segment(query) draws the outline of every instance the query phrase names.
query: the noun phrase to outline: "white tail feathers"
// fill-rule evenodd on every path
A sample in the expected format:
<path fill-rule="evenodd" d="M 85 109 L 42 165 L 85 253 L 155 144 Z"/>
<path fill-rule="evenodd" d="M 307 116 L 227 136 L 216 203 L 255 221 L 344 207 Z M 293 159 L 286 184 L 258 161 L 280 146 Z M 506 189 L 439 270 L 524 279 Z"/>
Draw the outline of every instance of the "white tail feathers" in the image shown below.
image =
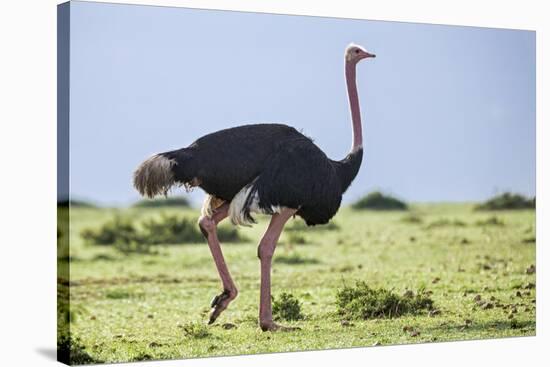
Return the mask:
<path fill-rule="evenodd" d="M 221 206 L 225 201 L 216 197 L 211 195 L 207 195 L 204 200 L 203 205 L 201 209 L 201 218 L 206 217 L 211 218 L 215 210 Z"/>
<path fill-rule="evenodd" d="M 134 186 L 141 195 L 151 198 L 161 194 L 166 196 L 172 185 L 173 187 L 176 183 L 172 169 L 173 165 L 176 164 L 175 160 L 171 159 L 159 154 L 157 154 L 146 160 L 138 166 L 134 173 Z"/>
<path fill-rule="evenodd" d="M 245 212 L 245 205 L 252 189 L 252 185 L 247 185 L 237 193 L 230 203 L 228 215 L 233 225 L 251 226 L 253 223 L 246 217 Z M 258 203 L 257 192 L 255 195 L 251 201 L 249 209 L 248 207 L 249 212 L 258 212 Z"/>
<path fill-rule="evenodd" d="M 278 206 L 272 206 L 266 210 L 259 207 L 259 196 L 257 191 L 252 193 L 253 187 L 252 185 L 247 185 L 237 193 L 230 203 L 228 215 L 233 225 L 250 226 L 255 223 L 254 219 L 249 215 L 252 213 L 272 215 L 275 213 L 280 213 L 284 207 Z M 253 196 L 249 198 L 250 195 L 254 195 Z"/>

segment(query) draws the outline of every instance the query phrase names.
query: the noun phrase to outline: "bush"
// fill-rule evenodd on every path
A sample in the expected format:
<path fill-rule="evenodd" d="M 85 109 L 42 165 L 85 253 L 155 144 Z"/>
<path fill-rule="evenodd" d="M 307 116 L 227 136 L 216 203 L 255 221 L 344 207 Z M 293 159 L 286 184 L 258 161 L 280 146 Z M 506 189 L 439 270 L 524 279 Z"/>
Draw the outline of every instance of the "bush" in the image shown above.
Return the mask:
<path fill-rule="evenodd" d="M 203 243 L 205 240 L 198 227 L 197 223 L 189 218 L 163 215 L 160 219 L 150 219 L 141 223 L 141 231 L 129 221 L 117 216 L 111 221 L 107 222 L 97 229 L 86 229 L 81 232 L 81 237 L 88 243 L 96 245 L 112 245 L 118 250 L 124 253 L 151 253 L 151 246 L 163 244 Z M 245 240 L 240 235 L 236 228 L 220 226 L 218 229 L 218 237 L 220 241 L 229 242 L 237 242 Z"/>
<path fill-rule="evenodd" d="M 283 292 L 278 299 L 273 300 L 273 313 L 278 321 L 280 319 L 288 321 L 300 320 L 304 319 L 304 315 L 302 314 L 301 307 L 299 300 L 295 298 L 292 294 Z"/>
<path fill-rule="evenodd" d="M 150 219 L 144 222 L 143 227 L 144 229 L 140 236 L 144 242 L 145 241 L 151 244 L 166 244 L 189 243 L 200 243 L 204 242 L 204 236 L 201 234 L 195 221 L 193 221 L 187 218 L 182 218 L 175 216 L 167 216 L 163 215 L 160 220 Z"/>
<path fill-rule="evenodd" d="M 135 227 L 129 221 L 117 216 L 111 221 L 105 223 L 98 230 L 90 229 L 84 229 L 81 233 L 81 237 L 87 242 L 99 245 L 112 245 L 119 242 L 129 242 L 138 241 L 139 239 L 138 233 Z"/>
<path fill-rule="evenodd" d="M 527 209 L 535 209 L 536 205 L 535 198 L 531 199 L 519 194 L 514 194 L 507 192 L 500 195 L 494 197 L 483 203 L 476 206 L 474 210 L 504 210 Z"/>
<path fill-rule="evenodd" d="M 383 194 L 379 192 L 373 192 L 371 193 L 352 204 L 352 208 L 359 210 L 363 209 L 378 210 L 407 210 L 408 208 L 407 204 L 391 196 Z"/>
<path fill-rule="evenodd" d="M 401 296 L 394 293 L 393 291 L 381 288 L 371 288 L 364 282 L 357 282 L 355 287 L 345 287 L 337 292 L 336 299 L 336 304 L 338 313 L 345 318 L 350 319 L 392 318 L 401 316 L 405 314 L 417 314 L 424 310 L 429 310 L 433 309 L 433 301 L 425 290 L 421 288 L 415 295 L 413 291 L 408 291 Z"/>
<path fill-rule="evenodd" d="M 80 233 L 85 242 L 96 245 L 109 246 L 111 245 L 124 254 L 136 253 L 141 254 L 148 254 L 152 253 L 150 246 L 151 244 L 138 231 L 134 225 L 127 220 L 117 216 L 111 221 L 107 222 L 97 230 L 91 229 L 85 229 Z"/>
<path fill-rule="evenodd" d="M 143 200 L 136 202 L 132 207 L 141 208 L 155 208 L 172 207 L 176 207 L 180 208 L 185 207 L 190 207 L 190 203 L 186 198 L 182 197 L 172 197 L 168 198 L 159 198 L 155 199 Z"/>
<path fill-rule="evenodd" d="M 143 223 L 144 230 L 141 236 L 143 240 L 151 244 L 170 244 L 193 243 L 204 243 L 205 239 L 200 231 L 196 221 L 183 217 L 163 215 L 160 220 L 156 220 L 152 219 Z M 239 233 L 237 229 L 232 226 L 220 225 L 217 229 L 217 233 L 218 239 L 222 242 L 241 242 L 245 240 Z"/>
<path fill-rule="evenodd" d="M 224 224 L 217 227 L 217 233 L 218 239 L 222 242 L 232 242 L 234 243 L 239 242 L 243 242 L 247 241 L 247 238 L 241 235 L 238 231 L 236 227 L 230 225 L 226 225 Z"/>

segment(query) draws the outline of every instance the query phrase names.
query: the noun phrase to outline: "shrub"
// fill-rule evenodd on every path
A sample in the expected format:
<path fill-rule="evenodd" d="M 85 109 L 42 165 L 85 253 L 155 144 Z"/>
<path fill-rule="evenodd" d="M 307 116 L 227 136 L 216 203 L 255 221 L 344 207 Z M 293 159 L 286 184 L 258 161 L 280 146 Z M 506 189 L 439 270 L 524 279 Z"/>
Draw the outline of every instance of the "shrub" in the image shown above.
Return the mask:
<path fill-rule="evenodd" d="M 355 202 L 352 206 L 353 209 L 362 210 L 360 209 L 381 210 L 408 210 L 407 204 L 391 196 L 383 194 L 379 192 L 373 192 Z"/>
<path fill-rule="evenodd" d="M 338 290 L 336 297 L 336 303 L 338 314 L 346 318 L 351 319 L 392 318 L 401 316 L 405 314 L 417 314 L 424 310 L 429 310 L 433 309 L 433 301 L 425 290 L 421 289 L 415 294 L 411 291 L 407 291 L 402 297 L 390 290 L 379 288 L 371 288 L 364 282 L 357 282 L 354 288 L 346 286 L 342 289 Z"/>
<path fill-rule="evenodd" d="M 145 241 L 151 244 L 165 244 L 188 243 L 195 243 L 204 242 L 204 238 L 198 229 L 196 222 L 186 218 L 182 218 L 175 216 L 167 216 L 163 215 L 160 220 L 150 219 L 142 223 L 144 229 L 140 236 L 144 242 Z"/>
<path fill-rule="evenodd" d="M 117 216 L 111 221 L 107 222 L 98 229 L 84 229 L 81 233 L 81 237 L 88 243 L 105 246 L 108 245 L 113 245 L 116 249 L 125 254 L 135 253 L 142 254 L 148 254 L 152 253 L 150 246 L 151 244 L 146 241 L 138 231 L 135 226 L 128 221 Z"/>
<path fill-rule="evenodd" d="M 185 207 L 190 207 L 190 203 L 186 198 L 182 197 L 172 197 L 168 198 L 161 198 L 145 200 L 141 200 L 135 203 L 132 207 L 143 208 L 155 208 L 172 207 L 176 207 L 180 208 Z"/>
<path fill-rule="evenodd" d="M 86 241 L 98 245 L 112 245 L 118 242 L 127 242 L 138 241 L 138 233 L 136 229 L 129 221 L 125 220 L 118 216 L 111 221 L 109 221 L 104 224 L 97 230 L 91 229 L 84 229 L 81 233 L 81 237 Z"/>
<path fill-rule="evenodd" d="M 289 293 L 283 292 L 278 299 L 273 300 L 273 313 L 276 319 L 280 319 L 288 321 L 300 320 L 304 319 L 301 309 L 301 304 L 298 299 Z"/>
<path fill-rule="evenodd" d="M 152 219 L 143 223 L 144 231 L 141 236 L 147 241 L 152 244 L 168 244 L 191 243 L 203 243 L 205 240 L 199 229 L 198 225 L 195 221 L 188 218 L 175 216 L 164 216 L 158 221 Z M 219 240 L 223 242 L 239 242 L 244 240 L 235 227 L 222 225 L 217 227 L 217 235 Z"/>
<path fill-rule="evenodd" d="M 86 229 L 81 232 L 82 238 L 88 243 L 96 245 L 112 245 L 118 250 L 124 253 L 151 253 L 151 246 L 163 244 L 202 243 L 205 241 L 203 236 L 199 231 L 197 223 L 193 220 L 183 217 L 163 215 L 160 219 L 150 219 L 142 222 L 140 229 L 127 220 L 117 216 L 111 221 L 107 222 L 97 229 Z M 220 226 L 218 229 L 218 237 L 220 241 L 229 242 L 236 242 L 245 240 L 240 235 L 236 228 Z"/>
<path fill-rule="evenodd" d="M 526 209 L 535 209 L 536 204 L 535 202 L 535 198 L 529 199 L 522 195 L 507 192 L 500 195 L 498 195 L 475 207 L 475 210 L 503 210 Z"/>
<path fill-rule="evenodd" d="M 244 242 L 248 239 L 246 237 L 242 236 L 239 232 L 236 227 L 228 225 L 221 225 L 217 227 L 217 233 L 218 239 L 222 242 Z"/>

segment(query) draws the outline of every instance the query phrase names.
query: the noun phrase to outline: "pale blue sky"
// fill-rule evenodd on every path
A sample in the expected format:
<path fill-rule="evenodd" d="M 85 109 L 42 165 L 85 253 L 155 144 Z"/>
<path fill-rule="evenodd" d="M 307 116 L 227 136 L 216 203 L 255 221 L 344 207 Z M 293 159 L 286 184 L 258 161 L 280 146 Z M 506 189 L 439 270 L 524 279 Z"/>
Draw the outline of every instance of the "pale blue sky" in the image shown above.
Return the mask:
<path fill-rule="evenodd" d="M 529 195 L 535 195 L 535 32 L 524 31 L 295 16 L 288 16 L 161 7 L 71 2 L 71 79 L 70 83 L 71 191 L 73 197 L 90 199 L 102 204 L 128 204 L 139 198 L 131 183 L 132 172 L 141 161 L 153 153 L 186 146 L 202 135 L 222 128 L 257 122 L 283 122 L 303 130 L 333 159 L 344 158 L 351 144 L 351 131 L 343 71 L 343 49 L 352 41 L 377 54 L 377 58 L 358 65 L 358 86 L 364 126 L 365 154 L 362 168 L 344 199 L 349 202 L 374 189 L 380 189 L 410 201 L 449 201 L 480 200 L 507 189 Z M 194 192 L 192 200 L 200 200 L 202 193 Z"/>

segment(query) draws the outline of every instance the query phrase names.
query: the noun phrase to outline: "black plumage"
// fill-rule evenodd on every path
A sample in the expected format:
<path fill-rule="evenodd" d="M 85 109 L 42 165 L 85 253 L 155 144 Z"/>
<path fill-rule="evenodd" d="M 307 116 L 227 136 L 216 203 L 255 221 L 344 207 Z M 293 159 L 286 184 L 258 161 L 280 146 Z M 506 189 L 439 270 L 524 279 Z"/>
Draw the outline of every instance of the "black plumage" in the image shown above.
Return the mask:
<path fill-rule="evenodd" d="M 298 209 L 296 214 L 304 219 L 308 225 L 325 224 L 337 213 L 343 194 L 357 174 L 362 160 L 362 148 L 358 149 L 341 161 L 332 161 L 307 137 L 292 127 L 282 124 L 254 124 L 225 129 L 202 137 L 186 148 L 158 154 L 174 162 L 171 168 L 173 174 L 174 184 L 184 184 L 188 186 L 198 186 L 210 195 L 229 202 L 245 187 L 251 188 L 245 204 L 242 210 L 245 217 L 251 220 L 250 205 L 257 192 L 258 206 L 266 213 L 273 213 L 273 207 L 285 207 Z"/>

